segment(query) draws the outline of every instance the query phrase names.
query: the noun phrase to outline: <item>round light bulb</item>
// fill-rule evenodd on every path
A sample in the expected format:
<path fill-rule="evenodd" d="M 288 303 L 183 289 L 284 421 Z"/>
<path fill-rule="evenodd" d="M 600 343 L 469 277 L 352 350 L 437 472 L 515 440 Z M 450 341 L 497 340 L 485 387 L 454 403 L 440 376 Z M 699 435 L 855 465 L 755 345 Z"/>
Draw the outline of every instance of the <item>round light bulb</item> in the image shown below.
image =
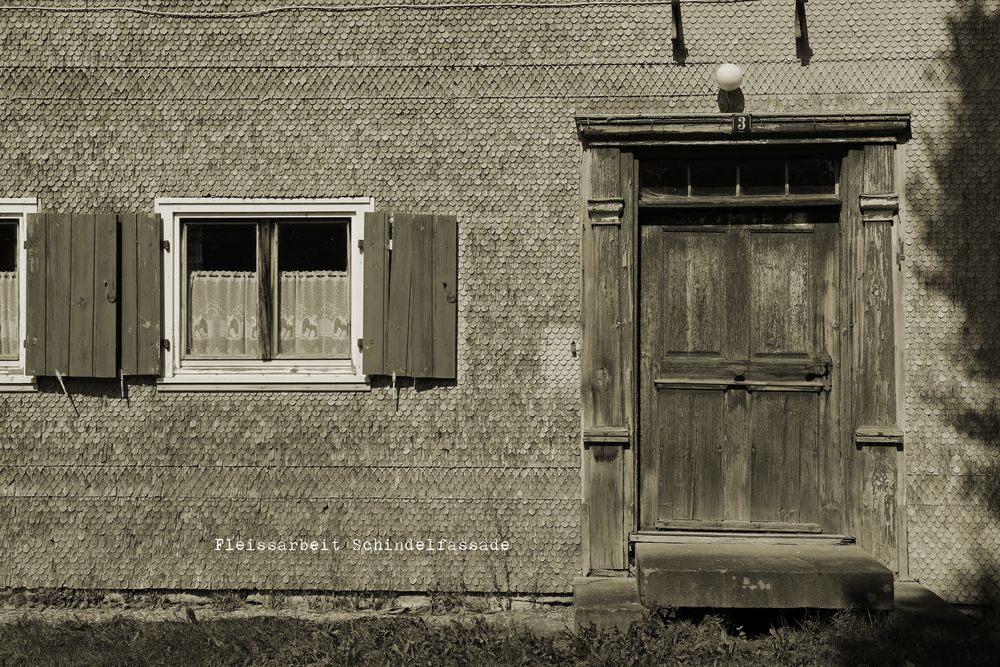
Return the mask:
<path fill-rule="evenodd" d="M 743 79 L 744 71 L 737 65 L 730 63 L 724 63 L 719 66 L 715 73 L 715 79 L 720 89 L 728 92 L 740 88 Z"/>

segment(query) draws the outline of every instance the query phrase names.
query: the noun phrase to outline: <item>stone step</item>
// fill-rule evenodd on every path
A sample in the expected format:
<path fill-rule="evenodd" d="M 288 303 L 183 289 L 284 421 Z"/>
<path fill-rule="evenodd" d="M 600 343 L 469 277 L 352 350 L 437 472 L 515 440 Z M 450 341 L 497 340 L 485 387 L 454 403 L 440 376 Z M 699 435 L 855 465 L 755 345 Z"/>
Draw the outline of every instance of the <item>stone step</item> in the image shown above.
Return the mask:
<path fill-rule="evenodd" d="M 635 544 L 636 570 L 640 600 L 645 607 L 730 608 L 809 608 L 838 609 L 857 608 L 888 610 L 893 608 L 893 573 L 855 545 L 807 544 L 767 544 L 746 541 L 688 544 L 640 543 Z"/>
<path fill-rule="evenodd" d="M 578 577 L 574 581 L 574 622 L 577 630 L 592 628 L 603 630 L 615 629 L 623 631 L 628 629 L 629 625 L 645 618 L 647 611 L 640 602 L 635 578 Z"/>

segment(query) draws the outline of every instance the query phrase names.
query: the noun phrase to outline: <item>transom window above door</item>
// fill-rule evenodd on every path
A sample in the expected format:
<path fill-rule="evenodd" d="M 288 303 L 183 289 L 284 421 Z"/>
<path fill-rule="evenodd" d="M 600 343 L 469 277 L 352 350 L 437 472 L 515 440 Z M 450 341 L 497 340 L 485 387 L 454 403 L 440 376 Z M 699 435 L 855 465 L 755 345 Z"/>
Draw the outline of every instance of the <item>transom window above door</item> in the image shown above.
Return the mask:
<path fill-rule="evenodd" d="M 798 203 L 836 203 L 839 199 L 839 159 L 834 157 L 792 156 L 732 156 L 688 158 L 681 156 L 640 159 L 640 205 L 700 205 L 704 202 L 714 205 L 727 202 L 750 204 L 756 201 L 772 203 L 776 200 L 794 200 Z"/>

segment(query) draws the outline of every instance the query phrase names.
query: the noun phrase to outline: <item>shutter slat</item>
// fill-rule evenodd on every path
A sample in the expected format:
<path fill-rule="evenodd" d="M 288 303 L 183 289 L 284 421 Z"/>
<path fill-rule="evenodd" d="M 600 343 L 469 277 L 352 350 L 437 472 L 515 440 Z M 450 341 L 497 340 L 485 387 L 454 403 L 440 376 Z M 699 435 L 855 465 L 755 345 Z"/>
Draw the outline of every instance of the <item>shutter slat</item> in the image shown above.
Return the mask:
<path fill-rule="evenodd" d="M 388 322 L 386 341 L 386 372 L 406 376 L 411 374 L 408 360 L 412 272 L 414 245 L 414 216 L 405 214 L 394 214 L 392 223 L 393 247 L 390 257 Z"/>
<path fill-rule="evenodd" d="M 54 375 L 56 371 L 65 374 L 69 374 L 70 344 L 71 277 L 72 266 L 71 241 L 71 216 L 67 214 L 47 214 L 45 218 L 46 235 L 46 336 L 45 347 L 46 353 L 45 374 Z"/>
<path fill-rule="evenodd" d="M 94 299 L 95 217 L 91 215 L 74 215 L 70 223 L 72 244 L 71 253 L 71 285 L 69 360 L 69 375 L 81 377 L 92 377 L 94 368 L 93 362 L 94 354 Z"/>
<path fill-rule="evenodd" d="M 433 321 L 433 362 L 430 376 L 435 378 L 452 379 L 456 377 L 457 353 L 457 297 L 458 293 L 457 278 L 457 216 L 435 216 L 433 230 L 433 278 L 431 287 L 433 295 L 432 299 Z"/>
<path fill-rule="evenodd" d="M 138 375 L 138 339 L 137 335 L 138 319 L 137 309 L 138 305 L 137 242 L 137 216 L 133 214 L 126 214 L 119 217 L 121 232 L 121 283 L 119 287 L 119 298 L 121 305 L 121 323 L 120 336 L 121 370 L 123 375 Z"/>
<path fill-rule="evenodd" d="M 26 268 L 27 300 L 25 305 L 26 315 L 26 360 L 25 373 L 32 376 L 45 374 L 46 358 L 46 232 L 44 215 L 30 214 L 27 218 L 27 264 Z"/>
<path fill-rule="evenodd" d="M 434 266 L 433 239 L 434 215 L 413 215 L 410 224 L 412 228 L 411 277 L 409 315 L 408 362 L 406 375 L 417 377 L 430 377 L 433 360 L 433 288 Z"/>
<path fill-rule="evenodd" d="M 116 353 L 117 349 L 117 245 L 117 219 L 115 214 L 100 214 L 95 217 L 94 305 L 93 310 L 93 377 L 115 377 L 117 373 Z"/>
<path fill-rule="evenodd" d="M 365 214 L 363 312 L 364 339 L 363 348 L 363 373 L 369 375 L 382 374 L 386 373 L 385 358 L 385 326 L 387 317 L 388 257 L 388 214 L 381 212 L 374 212 Z"/>
<path fill-rule="evenodd" d="M 136 306 L 137 320 L 137 375 L 160 375 L 162 371 L 162 354 L 161 350 L 162 332 L 162 226 L 160 216 L 153 214 L 138 214 L 136 219 L 137 302 Z"/>

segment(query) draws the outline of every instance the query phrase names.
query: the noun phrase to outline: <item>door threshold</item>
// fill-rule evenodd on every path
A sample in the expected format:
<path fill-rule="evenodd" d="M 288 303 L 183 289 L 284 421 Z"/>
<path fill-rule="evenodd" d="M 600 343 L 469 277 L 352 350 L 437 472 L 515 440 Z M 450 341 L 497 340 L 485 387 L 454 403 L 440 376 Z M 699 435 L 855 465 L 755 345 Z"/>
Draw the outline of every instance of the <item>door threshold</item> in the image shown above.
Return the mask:
<path fill-rule="evenodd" d="M 638 531 L 629 534 L 629 543 L 663 543 L 678 544 L 736 542 L 772 544 L 829 544 L 848 545 L 857 542 L 853 536 L 832 534 L 812 533 L 745 532 L 725 531 L 693 531 L 689 530 L 679 531 L 657 530 L 655 531 Z"/>

